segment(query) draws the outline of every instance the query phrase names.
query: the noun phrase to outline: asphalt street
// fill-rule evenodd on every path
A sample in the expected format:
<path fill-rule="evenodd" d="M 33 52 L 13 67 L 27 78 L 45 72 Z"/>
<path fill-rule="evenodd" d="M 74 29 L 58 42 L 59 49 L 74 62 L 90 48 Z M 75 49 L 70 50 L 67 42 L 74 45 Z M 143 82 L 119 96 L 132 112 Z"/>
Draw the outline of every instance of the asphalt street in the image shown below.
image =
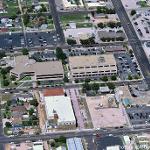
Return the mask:
<path fill-rule="evenodd" d="M 65 43 L 65 39 L 62 27 L 61 26 L 59 15 L 57 11 L 56 6 L 55 0 L 48 0 L 49 2 L 51 13 L 55 27 L 57 33 L 57 37 L 58 35 L 60 39 L 60 43 L 63 44 Z"/>
<path fill-rule="evenodd" d="M 150 65 L 143 48 L 141 42 L 138 37 L 135 31 L 133 26 L 132 25 L 126 12 L 122 4 L 121 0 L 112 0 L 112 2 L 121 22 L 124 29 L 128 38 L 129 42 L 131 45 L 133 49 L 135 55 L 139 64 L 141 70 L 146 81 L 150 88 Z"/>
<path fill-rule="evenodd" d="M 67 138 L 78 137 L 88 137 L 95 136 L 95 134 L 97 134 L 102 137 L 109 136 L 110 134 L 114 136 L 126 135 L 127 134 L 138 134 L 142 132 L 143 133 L 148 133 L 150 132 L 150 128 L 136 129 L 130 129 L 124 128 L 126 129 L 120 129 L 104 130 L 106 131 L 100 130 L 89 129 L 81 130 L 72 130 L 60 132 L 54 132 L 46 134 L 34 135 L 23 136 L 9 137 L 0 136 L 0 143 L 1 143 L 5 144 L 3 143 L 17 142 L 30 141 L 47 140 L 51 139 L 58 138 L 61 136 L 63 136 Z"/>
<path fill-rule="evenodd" d="M 33 87 L 26 88 L 28 87 L 26 87 L 22 88 L 24 87 L 14 88 L 4 88 L 0 89 L 1 92 L 8 92 L 13 93 L 17 92 L 16 93 L 20 91 L 36 90 L 38 90 L 36 89 L 41 90 L 45 88 L 53 88 L 55 87 L 45 86 L 38 86 L 40 87 L 33 88 Z M 113 83 L 117 86 L 131 85 L 135 85 L 140 84 L 144 81 L 142 80 L 135 80 L 135 81 L 133 80 L 131 81 L 114 81 Z M 67 84 L 64 86 L 63 84 L 63 86 L 65 89 L 72 88 L 80 88 L 82 85 L 82 83 L 77 83 L 79 84 Z M 57 87 L 61 87 L 62 86 L 57 86 Z"/>

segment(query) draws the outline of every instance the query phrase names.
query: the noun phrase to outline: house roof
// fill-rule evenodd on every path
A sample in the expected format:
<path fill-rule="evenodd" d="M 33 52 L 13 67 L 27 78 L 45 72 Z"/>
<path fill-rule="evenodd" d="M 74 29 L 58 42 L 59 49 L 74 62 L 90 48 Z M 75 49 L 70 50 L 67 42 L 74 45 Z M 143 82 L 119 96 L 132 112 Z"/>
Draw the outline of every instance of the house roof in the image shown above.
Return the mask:
<path fill-rule="evenodd" d="M 47 96 L 55 96 L 64 95 L 64 91 L 63 88 L 56 88 L 52 89 L 47 89 L 43 91 L 43 95 L 46 97 Z"/>
<path fill-rule="evenodd" d="M 12 106 L 11 111 L 23 112 L 27 111 L 26 110 L 25 106 L 15 106 L 17 107 L 13 107 Z"/>

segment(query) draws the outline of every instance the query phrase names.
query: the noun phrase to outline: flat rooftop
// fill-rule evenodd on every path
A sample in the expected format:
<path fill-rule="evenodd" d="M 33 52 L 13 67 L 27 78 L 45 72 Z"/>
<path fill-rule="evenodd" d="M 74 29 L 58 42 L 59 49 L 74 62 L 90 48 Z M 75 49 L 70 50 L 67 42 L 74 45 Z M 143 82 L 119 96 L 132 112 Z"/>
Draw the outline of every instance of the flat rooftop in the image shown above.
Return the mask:
<path fill-rule="evenodd" d="M 24 55 L 15 57 L 14 62 L 14 68 L 10 71 L 13 72 L 20 74 L 24 72 L 34 72 L 37 74 L 35 75 L 56 74 L 63 74 L 63 67 L 61 61 L 55 61 L 39 62 L 35 62 L 35 60 L 27 58 L 29 57 L 27 56 L 22 56 Z"/>
<path fill-rule="evenodd" d="M 47 118 L 48 119 L 54 116 L 54 111 L 58 116 L 58 123 L 65 122 L 70 122 L 75 121 L 75 118 L 71 102 L 70 97 L 62 96 L 47 96 L 49 97 L 45 97 L 45 106 Z"/>
<path fill-rule="evenodd" d="M 69 57 L 69 64 L 73 67 L 88 66 L 95 66 L 108 64 L 112 64 L 116 65 L 116 62 L 113 54 L 109 54 L 105 55 L 106 54 L 102 55 L 95 55 L 83 56 L 79 56 Z"/>

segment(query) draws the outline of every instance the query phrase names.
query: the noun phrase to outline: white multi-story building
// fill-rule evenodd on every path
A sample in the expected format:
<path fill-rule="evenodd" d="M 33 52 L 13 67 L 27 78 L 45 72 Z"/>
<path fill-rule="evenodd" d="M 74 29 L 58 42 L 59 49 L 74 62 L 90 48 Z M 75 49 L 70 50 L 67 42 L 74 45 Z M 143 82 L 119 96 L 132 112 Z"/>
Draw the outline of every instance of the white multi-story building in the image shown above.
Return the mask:
<path fill-rule="evenodd" d="M 117 68 L 115 59 L 113 55 L 114 54 L 109 54 L 105 55 L 95 55 L 83 56 L 79 56 L 69 57 L 69 64 L 71 77 L 74 79 L 83 79 L 88 78 L 93 79 L 97 79 L 104 76 L 109 76 L 116 75 L 117 73 Z"/>
<path fill-rule="evenodd" d="M 56 89 L 51 89 L 47 90 L 40 94 L 41 98 L 45 105 L 46 117 L 47 119 L 46 124 L 46 128 L 51 128 L 53 126 L 60 128 L 72 128 L 76 127 L 76 121 L 73 110 L 71 102 L 70 97 L 64 95 L 63 89 L 59 89 L 60 88 Z"/>

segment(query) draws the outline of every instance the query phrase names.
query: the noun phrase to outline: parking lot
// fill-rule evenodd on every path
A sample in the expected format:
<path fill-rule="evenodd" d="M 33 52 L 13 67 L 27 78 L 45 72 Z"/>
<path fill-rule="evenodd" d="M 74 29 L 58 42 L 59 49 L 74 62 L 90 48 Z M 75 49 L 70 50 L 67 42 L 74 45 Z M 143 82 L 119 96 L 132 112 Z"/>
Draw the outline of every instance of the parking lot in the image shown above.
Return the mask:
<path fill-rule="evenodd" d="M 139 38 L 139 39 L 144 40 L 149 40 L 150 36 L 150 26 L 149 28 L 150 20 L 150 10 L 138 10 L 136 14 L 137 15 L 132 16 L 131 19 L 133 23 L 133 25 L 135 29 L 135 31 L 136 31 Z"/>
<path fill-rule="evenodd" d="M 128 116 L 132 125 L 150 125 L 150 106 L 146 106 L 139 105 L 126 109 Z"/>
<path fill-rule="evenodd" d="M 55 45 L 60 42 L 60 39 L 58 33 L 57 35 L 55 31 L 51 31 L 47 32 L 30 32 L 26 33 L 27 46 L 29 47 L 44 46 L 42 47 L 49 45 Z M 9 32 L 11 33 L 0 34 L 0 47 L 1 49 L 5 49 L 10 50 L 14 48 L 19 48 L 24 47 L 26 43 L 23 33 L 13 33 Z"/>
<path fill-rule="evenodd" d="M 7 33 L 3 34 L 0 34 L 0 42 L 1 40 L 0 44 L 0 48 L 3 49 L 10 49 L 18 47 L 23 47 L 25 43 L 24 42 L 24 38 L 23 33 Z"/>
<path fill-rule="evenodd" d="M 30 47 L 40 46 L 55 45 L 58 43 L 59 43 L 60 39 L 58 34 L 55 33 L 57 32 L 51 31 L 47 32 L 34 32 L 26 33 L 27 41 L 27 45 Z"/>
<path fill-rule="evenodd" d="M 97 138 L 95 139 L 96 149 L 99 150 L 108 150 L 108 149 L 112 150 L 112 149 L 116 150 L 120 149 L 121 150 L 125 150 L 125 148 L 121 139 L 122 138 L 115 136 L 117 137 L 113 136 L 106 136 L 104 137 Z M 114 146 L 114 148 L 109 148 L 113 146 Z"/>
<path fill-rule="evenodd" d="M 125 53 L 115 53 L 114 55 L 117 63 L 118 73 L 121 80 L 125 80 L 129 79 L 129 75 L 130 76 L 130 80 L 136 78 L 136 79 L 140 77 L 141 74 L 139 68 L 135 59 L 133 55 L 130 56 L 129 54 Z"/>

